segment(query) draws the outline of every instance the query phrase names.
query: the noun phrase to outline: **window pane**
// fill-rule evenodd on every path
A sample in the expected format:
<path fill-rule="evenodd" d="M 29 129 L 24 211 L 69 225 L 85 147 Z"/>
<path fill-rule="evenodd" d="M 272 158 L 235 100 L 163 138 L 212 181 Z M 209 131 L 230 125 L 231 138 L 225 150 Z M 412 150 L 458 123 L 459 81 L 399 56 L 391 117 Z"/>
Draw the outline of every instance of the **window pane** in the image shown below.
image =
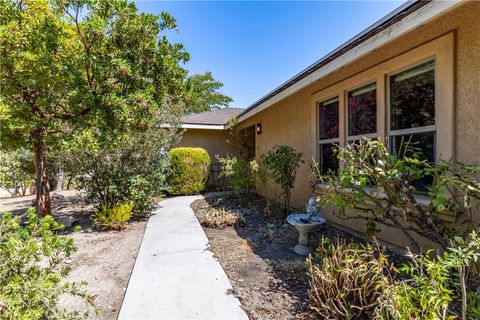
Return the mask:
<path fill-rule="evenodd" d="M 338 138 L 339 136 L 339 104 L 338 97 L 324 102 L 319 104 L 319 140 Z"/>
<path fill-rule="evenodd" d="M 325 174 L 331 171 L 337 172 L 339 168 L 339 161 L 337 157 L 336 147 L 334 144 L 328 143 L 330 144 L 321 144 L 320 147 L 320 172 L 321 174 Z"/>
<path fill-rule="evenodd" d="M 435 162 L 435 132 L 431 132 L 427 133 L 422 133 L 410 135 L 392 136 L 390 141 L 391 145 L 391 154 L 411 156 L 411 152 L 406 151 L 404 146 L 409 145 L 413 147 L 420 156 L 420 159 L 433 163 Z M 433 178 L 431 176 L 427 176 L 412 183 L 418 191 L 427 191 L 426 187 L 433 182 Z"/>
<path fill-rule="evenodd" d="M 390 98 L 391 130 L 395 130 L 433 125 L 435 124 L 435 77 L 434 62 L 432 61 L 390 77 Z"/>
<path fill-rule="evenodd" d="M 355 90 L 348 93 L 348 136 L 362 135 L 365 134 L 376 133 L 376 84 L 372 84 Z"/>

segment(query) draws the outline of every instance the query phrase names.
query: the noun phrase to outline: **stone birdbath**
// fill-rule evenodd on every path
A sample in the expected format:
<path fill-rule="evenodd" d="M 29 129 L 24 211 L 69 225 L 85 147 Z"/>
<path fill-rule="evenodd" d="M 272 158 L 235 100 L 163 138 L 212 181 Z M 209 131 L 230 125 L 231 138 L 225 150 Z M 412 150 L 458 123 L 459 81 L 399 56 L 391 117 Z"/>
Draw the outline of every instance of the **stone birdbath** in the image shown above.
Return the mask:
<path fill-rule="evenodd" d="M 316 200 L 315 197 L 311 197 L 308 202 L 307 206 L 307 213 L 303 214 L 290 214 L 287 218 L 287 222 L 296 228 L 299 232 L 299 238 L 298 243 L 295 247 L 293 251 L 300 255 L 307 255 L 315 249 L 310 244 L 309 237 L 309 233 L 310 233 L 320 228 L 321 225 L 327 220 L 319 215 L 319 209 L 316 204 Z"/>

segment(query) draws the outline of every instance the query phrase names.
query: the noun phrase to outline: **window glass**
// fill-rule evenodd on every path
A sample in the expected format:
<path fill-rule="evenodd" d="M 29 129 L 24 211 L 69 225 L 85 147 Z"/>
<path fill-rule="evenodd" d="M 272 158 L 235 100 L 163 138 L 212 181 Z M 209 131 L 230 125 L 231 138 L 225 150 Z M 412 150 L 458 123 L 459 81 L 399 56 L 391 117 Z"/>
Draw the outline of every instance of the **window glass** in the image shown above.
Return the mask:
<path fill-rule="evenodd" d="M 348 92 L 348 136 L 355 136 L 376 133 L 376 84 L 370 84 L 370 85 Z"/>
<path fill-rule="evenodd" d="M 339 102 L 338 97 L 319 104 L 319 140 L 339 138 Z"/>
<path fill-rule="evenodd" d="M 407 151 L 412 148 L 418 153 L 420 158 L 432 163 L 435 163 L 435 132 L 430 132 L 426 133 L 422 133 L 406 135 L 399 135 L 391 137 L 391 153 L 401 156 L 411 157 L 411 152 Z M 433 180 L 432 176 L 426 176 L 413 182 L 412 185 L 415 186 L 417 190 L 423 192 L 427 190 L 427 186 L 432 184 Z"/>
<path fill-rule="evenodd" d="M 390 77 L 390 118 L 391 124 L 390 130 L 396 130 L 434 125 L 435 121 L 435 79 L 434 62 L 432 61 L 405 71 Z"/>
<path fill-rule="evenodd" d="M 330 171 L 337 172 L 339 168 L 339 161 L 337 157 L 337 152 L 335 144 L 331 143 L 326 143 L 328 144 L 321 144 L 320 147 L 320 171 L 321 175 L 326 174 Z"/>

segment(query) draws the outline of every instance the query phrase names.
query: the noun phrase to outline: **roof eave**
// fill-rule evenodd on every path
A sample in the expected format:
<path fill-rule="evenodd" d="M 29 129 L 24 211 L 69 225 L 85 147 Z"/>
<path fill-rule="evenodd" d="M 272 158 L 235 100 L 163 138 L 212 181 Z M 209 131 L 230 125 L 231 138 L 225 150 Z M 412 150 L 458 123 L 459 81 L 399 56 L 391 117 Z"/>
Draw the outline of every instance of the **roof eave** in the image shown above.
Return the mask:
<path fill-rule="evenodd" d="M 198 124 L 182 123 L 180 126 L 180 128 L 185 129 L 194 129 L 213 130 L 224 130 L 226 129 L 225 125 L 209 124 Z"/>

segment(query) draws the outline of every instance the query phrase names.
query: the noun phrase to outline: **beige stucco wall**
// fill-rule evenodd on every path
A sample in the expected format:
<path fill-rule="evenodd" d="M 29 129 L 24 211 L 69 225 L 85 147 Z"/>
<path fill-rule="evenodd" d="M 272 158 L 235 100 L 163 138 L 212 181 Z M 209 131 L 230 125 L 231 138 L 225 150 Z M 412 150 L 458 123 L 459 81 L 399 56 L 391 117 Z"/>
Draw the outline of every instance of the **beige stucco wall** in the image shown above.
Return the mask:
<path fill-rule="evenodd" d="M 342 108 L 345 91 L 377 79 L 377 101 L 378 135 L 385 135 L 386 121 L 386 96 L 385 79 L 388 74 L 426 59 L 434 58 L 436 62 L 437 124 L 437 156 L 444 158 L 453 158 L 468 163 L 480 163 L 480 2 L 472 1 L 463 4 L 454 10 L 416 29 L 399 39 L 338 70 L 291 95 L 239 124 L 240 129 L 260 122 L 262 126 L 262 134 L 256 136 L 256 155 L 263 154 L 277 144 L 291 145 L 304 154 L 305 164 L 300 168 L 292 195 L 292 205 L 301 207 L 312 193 L 311 158 L 317 160 L 317 113 L 316 102 L 334 96 L 339 95 Z M 388 241 L 393 241 L 401 245 L 407 245 L 406 241 L 394 230 L 384 230 L 380 237 Z M 363 231 L 363 222 L 339 220 L 327 212 L 329 219 L 358 231 Z M 257 189 L 260 194 L 269 197 L 274 197 L 279 193 L 275 187 L 258 185 Z M 340 144 L 345 141 L 345 125 L 340 121 Z M 344 112 L 340 107 L 340 117 L 344 116 Z"/>
<path fill-rule="evenodd" d="M 197 147 L 204 148 L 209 154 L 211 158 L 212 163 L 217 162 L 216 155 L 218 155 L 221 157 L 225 157 L 228 155 L 235 155 L 236 151 L 235 147 L 231 144 L 227 142 L 228 136 L 228 130 L 220 130 L 198 129 L 188 129 L 183 132 L 182 137 L 180 141 L 175 147 Z"/>

